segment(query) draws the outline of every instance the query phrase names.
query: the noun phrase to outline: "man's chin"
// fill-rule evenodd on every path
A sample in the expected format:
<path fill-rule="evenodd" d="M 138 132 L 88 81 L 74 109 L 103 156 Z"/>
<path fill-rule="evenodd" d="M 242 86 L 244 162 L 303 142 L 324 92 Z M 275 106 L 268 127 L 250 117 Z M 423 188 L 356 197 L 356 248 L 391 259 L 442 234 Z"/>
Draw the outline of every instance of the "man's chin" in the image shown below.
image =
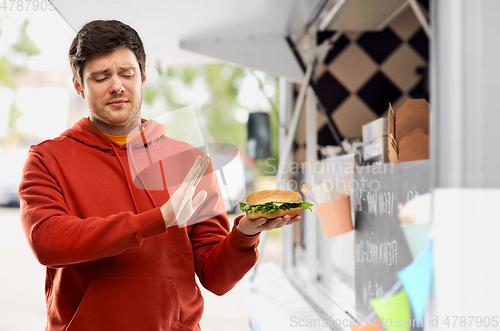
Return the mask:
<path fill-rule="evenodd" d="M 95 114 L 90 116 L 91 122 L 95 123 L 96 121 L 102 123 L 100 124 L 116 128 L 124 127 L 131 127 L 131 129 L 136 125 L 140 125 L 140 113 L 130 114 L 127 112 L 122 113 L 120 112 L 114 112 L 112 113 L 108 113 L 103 116 L 99 116 Z"/>

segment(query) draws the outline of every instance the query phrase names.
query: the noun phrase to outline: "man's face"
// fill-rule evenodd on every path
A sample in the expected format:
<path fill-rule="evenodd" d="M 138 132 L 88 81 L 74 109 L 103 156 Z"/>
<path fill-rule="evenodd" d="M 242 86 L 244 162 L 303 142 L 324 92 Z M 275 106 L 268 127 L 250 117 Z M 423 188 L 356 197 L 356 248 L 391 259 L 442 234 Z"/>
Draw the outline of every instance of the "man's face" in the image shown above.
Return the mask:
<path fill-rule="evenodd" d="M 85 99 L 90 115 L 91 122 L 104 133 L 115 134 L 122 129 L 120 134 L 126 134 L 140 124 L 140 109 L 142 101 L 142 90 L 146 77 L 141 79 L 140 68 L 134 53 L 128 48 L 120 47 L 111 53 L 97 56 L 86 63 L 83 69 L 82 76 L 83 86 L 73 77 L 73 81 L 75 89 L 81 97 Z"/>

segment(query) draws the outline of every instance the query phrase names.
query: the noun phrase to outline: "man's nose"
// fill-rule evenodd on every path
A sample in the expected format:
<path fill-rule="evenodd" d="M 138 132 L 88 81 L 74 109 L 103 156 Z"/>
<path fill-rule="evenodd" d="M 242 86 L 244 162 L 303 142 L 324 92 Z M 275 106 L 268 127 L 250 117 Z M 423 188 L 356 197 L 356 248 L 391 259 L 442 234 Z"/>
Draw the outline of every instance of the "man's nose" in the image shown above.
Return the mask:
<path fill-rule="evenodd" d="M 123 85 L 119 77 L 114 76 L 114 77 L 111 78 L 110 93 L 112 94 L 117 93 L 121 93 L 125 90 L 124 89 Z"/>

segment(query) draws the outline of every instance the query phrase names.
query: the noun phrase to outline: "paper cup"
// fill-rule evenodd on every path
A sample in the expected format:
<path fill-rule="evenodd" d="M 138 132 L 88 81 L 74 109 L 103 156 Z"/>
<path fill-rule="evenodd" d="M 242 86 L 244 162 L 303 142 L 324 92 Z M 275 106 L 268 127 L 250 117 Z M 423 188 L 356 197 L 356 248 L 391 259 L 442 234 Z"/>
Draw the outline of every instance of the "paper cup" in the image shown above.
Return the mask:
<path fill-rule="evenodd" d="M 343 234 L 353 230 L 351 216 L 351 212 L 349 195 L 345 194 L 342 194 L 340 199 L 315 205 L 317 212 L 319 218 L 326 236 L 330 237 Z"/>
<path fill-rule="evenodd" d="M 409 223 L 400 223 L 401 227 L 405 236 L 407 243 L 413 257 L 416 258 L 422 251 L 426 244 L 427 240 L 427 234 L 430 227 L 430 223 L 423 223 L 419 224 Z"/>

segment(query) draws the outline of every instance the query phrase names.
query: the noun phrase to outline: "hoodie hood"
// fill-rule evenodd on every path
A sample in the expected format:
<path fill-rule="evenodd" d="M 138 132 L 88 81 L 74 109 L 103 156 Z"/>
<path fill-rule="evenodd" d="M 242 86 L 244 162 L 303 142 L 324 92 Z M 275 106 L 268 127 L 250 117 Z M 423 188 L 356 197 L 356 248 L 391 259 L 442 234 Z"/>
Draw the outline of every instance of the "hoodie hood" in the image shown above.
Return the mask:
<path fill-rule="evenodd" d="M 149 148 L 159 143 L 160 138 L 165 135 L 165 127 L 153 120 L 149 120 L 141 119 L 141 124 L 144 134 L 138 135 L 132 139 L 132 140 L 121 146 L 116 143 L 107 137 L 93 125 L 88 117 L 81 119 L 70 128 L 62 133 L 60 137 L 68 137 L 88 146 L 101 150 L 111 152 L 117 149 L 126 149 L 128 144 L 129 147 L 137 147 L 147 145 Z M 135 130 L 131 134 L 136 133 Z"/>
<path fill-rule="evenodd" d="M 146 150 L 160 144 L 161 137 L 165 135 L 165 130 L 164 126 L 152 120 L 147 121 L 141 118 L 141 134 L 136 136 L 125 144 L 119 145 L 101 132 L 91 123 L 89 117 L 80 120 L 71 128 L 62 133 L 60 137 L 68 137 L 92 148 L 95 148 L 107 153 L 114 154 L 121 168 L 128 187 L 129 192 L 133 202 L 136 212 L 139 213 L 137 202 L 133 192 L 133 182 L 136 176 L 136 172 L 137 166 L 134 157 L 134 152 L 128 153 L 130 162 L 128 166 L 124 163 L 119 154 L 126 153 L 127 148 L 134 150 L 142 148 Z M 144 187 L 146 193 L 154 207 L 158 207 L 156 203 L 148 189 Z M 130 174 L 133 177 L 129 178 Z M 137 132 L 130 132 L 132 134 Z"/>

